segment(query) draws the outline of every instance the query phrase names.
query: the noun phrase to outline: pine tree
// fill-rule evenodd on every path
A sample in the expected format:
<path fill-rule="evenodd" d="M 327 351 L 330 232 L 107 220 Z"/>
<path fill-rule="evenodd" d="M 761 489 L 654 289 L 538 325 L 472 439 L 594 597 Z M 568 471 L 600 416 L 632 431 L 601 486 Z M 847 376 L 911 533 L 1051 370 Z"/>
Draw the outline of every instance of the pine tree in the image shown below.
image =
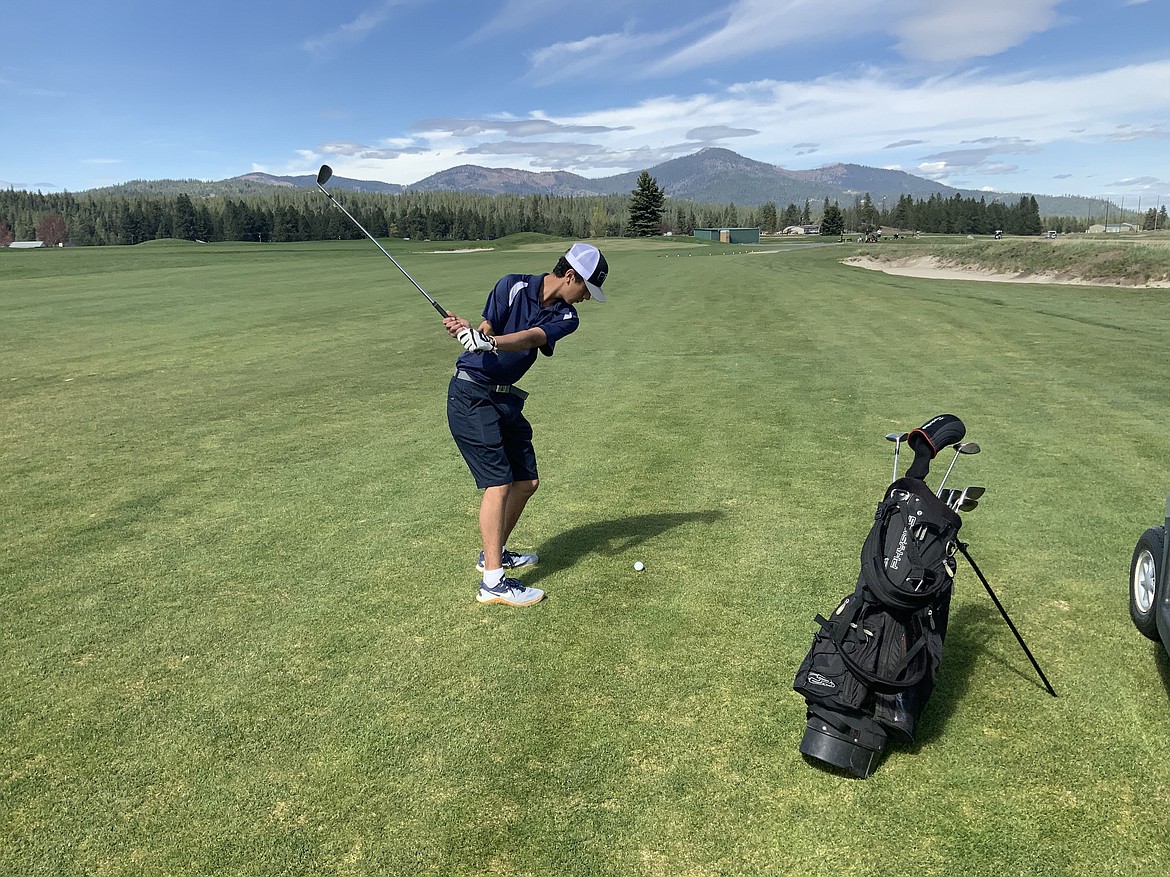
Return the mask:
<path fill-rule="evenodd" d="M 844 230 L 844 217 L 839 207 L 836 202 L 829 204 L 826 198 L 821 222 L 820 233 L 824 236 L 840 236 Z"/>
<path fill-rule="evenodd" d="M 658 186 L 657 181 L 644 170 L 636 181 L 636 188 L 632 191 L 629 206 L 629 231 L 631 236 L 637 237 L 652 236 L 660 233 L 666 193 Z"/>
<path fill-rule="evenodd" d="M 779 218 L 776 204 L 772 201 L 763 204 L 759 212 L 759 222 L 761 230 L 766 233 L 773 233 L 777 231 Z"/>

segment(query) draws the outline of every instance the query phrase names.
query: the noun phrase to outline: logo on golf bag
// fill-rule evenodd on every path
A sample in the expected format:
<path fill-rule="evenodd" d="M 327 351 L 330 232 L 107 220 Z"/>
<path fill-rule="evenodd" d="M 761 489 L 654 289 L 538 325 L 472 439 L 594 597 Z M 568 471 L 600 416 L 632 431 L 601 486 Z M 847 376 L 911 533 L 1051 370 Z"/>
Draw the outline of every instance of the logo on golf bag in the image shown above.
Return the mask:
<path fill-rule="evenodd" d="M 899 565 L 905 555 L 910 534 L 916 520 L 915 516 L 911 515 L 908 519 L 908 525 L 903 531 L 899 541 L 898 546 L 892 558 L 888 559 L 888 567 L 896 571 L 899 569 Z"/>

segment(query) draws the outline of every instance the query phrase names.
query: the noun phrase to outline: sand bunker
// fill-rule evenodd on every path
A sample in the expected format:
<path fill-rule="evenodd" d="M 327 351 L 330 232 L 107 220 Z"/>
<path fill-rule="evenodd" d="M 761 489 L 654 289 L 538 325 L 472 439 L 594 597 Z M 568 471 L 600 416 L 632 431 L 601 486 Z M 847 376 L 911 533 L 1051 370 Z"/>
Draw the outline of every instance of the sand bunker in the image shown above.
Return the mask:
<path fill-rule="evenodd" d="M 1104 280 L 1087 280 L 1074 277 L 1039 274 L 1005 274 L 986 269 L 945 265 L 934 256 L 919 256 L 889 261 L 866 256 L 843 259 L 844 264 L 880 271 L 892 275 L 944 280 L 961 280 L 1018 283 L 1106 286 L 1123 286 L 1129 288 L 1170 288 L 1170 280 L 1145 284 L 1134 284 Z"/>

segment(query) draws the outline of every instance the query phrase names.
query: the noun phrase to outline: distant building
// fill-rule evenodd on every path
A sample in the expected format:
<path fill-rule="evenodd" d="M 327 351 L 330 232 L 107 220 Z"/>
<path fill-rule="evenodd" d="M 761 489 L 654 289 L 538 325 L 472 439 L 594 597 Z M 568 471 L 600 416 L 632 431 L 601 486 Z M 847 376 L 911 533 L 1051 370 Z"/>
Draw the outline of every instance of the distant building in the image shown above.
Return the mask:
<path fill-rule="evenodd" d="M 1107 225 L 1097 224 L 1091 226 L 1087 229 L 1087 233 L 1130 233 L 1138 230 L 1136 225 L 1129 223 L 1122 223 L 1120 224 L 1111 224 Z"/>
<path fill-rule="evenodd" d="M 820 226 L 815 224 L 806 224 L 804 225 L 795 225 L 789 226 L 783 229 L 782 233 L 786 235 L 820 235 Z"/>
<path fill-rule="evenodd" d="M 697 228 L 693 230 L 695 239 L 718 241 L 725 243 L 742 244 L 760 244 L 760 228 Z"/>
<path fill-rule="evenodd" d="M 8 245 L 10 249 L 29 249 L 45 247 L 45 243 L 41 241 L 14 241 Z"/>

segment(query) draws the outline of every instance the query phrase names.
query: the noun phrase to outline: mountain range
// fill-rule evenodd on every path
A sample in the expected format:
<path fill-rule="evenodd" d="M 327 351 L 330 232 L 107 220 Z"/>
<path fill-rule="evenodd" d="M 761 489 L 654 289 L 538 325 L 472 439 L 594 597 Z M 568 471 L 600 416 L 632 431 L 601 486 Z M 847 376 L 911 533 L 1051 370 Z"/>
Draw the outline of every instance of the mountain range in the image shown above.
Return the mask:
<path fill-rule="evenodd" d="M 790 202 L 802 206 L 807 199 L 818 207 L 826 198 L 845 207 L 868 193 L 875 205 L 892 209 L 902 195 L 927 201 L 932 195 L 1003 201 L 1011 206 L 1025 195 L 1035 195 L 1042 216 L 1088 216 L 1101 210 L 1101 200 L 1081 197 L 959 189 L 900 171 L 838 163 L 810 170 L 795 171 L 756 161 L 723 148 L 708 148 L 646 169 L 670 198 L 710 204 L 756 206 L 773 201 L 782 211 Z M 539 194 L 580 197 L 630 194 L 641 171 L 591 179 L 567 172 L 533 172 L 514 169 L 462 165 L 438 172 L 408 186 L 332 176 L 330 189 L 392 194 L 414 191 L 451 191 L 490 195 L 522 195 Z M 188 185 L 188 195 L 225 195 L 258 194 L 276 187 L 314 188 L 315 175 L 290 176 L 250 173 L 219 182 L 177 181 Z M 133 182 L 102 190 L 135 194 L 158 191 L 159 183 Z"/>

